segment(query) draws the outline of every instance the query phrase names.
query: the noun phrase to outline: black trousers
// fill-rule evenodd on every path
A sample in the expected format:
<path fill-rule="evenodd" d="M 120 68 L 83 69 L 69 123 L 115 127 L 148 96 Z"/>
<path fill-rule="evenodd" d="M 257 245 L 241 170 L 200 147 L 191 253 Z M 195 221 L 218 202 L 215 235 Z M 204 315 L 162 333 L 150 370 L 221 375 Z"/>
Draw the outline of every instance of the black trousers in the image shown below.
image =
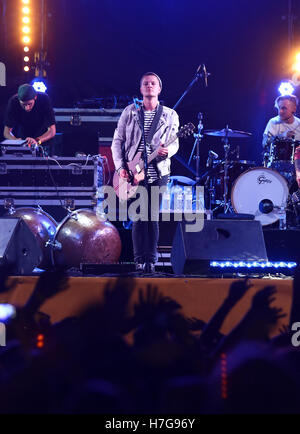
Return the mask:
<path fill-rule="evenodd" d="M 157 247 L 159 236 L 159 221 L 151 220 L 151 207 L 156 205 L 151 203 L 151 186 L 157 186 L 159 187 L 166 186 L 168 182 L 169 176 L 167 175 L 162 177 L 150 184 L 149 183 L 147 188 L 148 196 L 148 221 L 141 221 L 143 220 L 134 221 L 132 227 L 132 235 L 134 259 L 135 263 L 143 263 L 147 262 L 154 263 L 157 261 Z M 153 213 L 159 216 L 159 208 L 152 211 L 152 215 Z M 159 207 L 160 207 L 162 198 L 160 194 L 159 199 Z M 139 184 L 145 186 L 142 182 Z"/>

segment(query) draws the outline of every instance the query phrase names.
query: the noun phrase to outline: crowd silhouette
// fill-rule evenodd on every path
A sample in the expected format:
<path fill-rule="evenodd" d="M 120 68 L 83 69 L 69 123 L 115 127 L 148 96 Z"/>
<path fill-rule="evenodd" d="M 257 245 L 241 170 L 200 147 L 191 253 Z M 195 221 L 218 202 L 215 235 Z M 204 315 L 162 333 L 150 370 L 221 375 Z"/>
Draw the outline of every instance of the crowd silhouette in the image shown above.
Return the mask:
<path fill-rule="evenodd" d="M 200 318 L 187 318 L 180 305 L 174 300 L 161 294 L 158 287 L 149 285 L 146 291 L 139 290 L 139 296 L 132 310 L 129 305 L 135 283 L 133 278 L 120 278 L 113 284 L 107 284 L 103 298 L 91 306 L 81 316 L 68 318 L 53 324 L 42 308 L 45 301 L 68 287 L 68 275 L 66 269 L 58 268 L 44 272 L 40 275 L 34 290 L 24 307 L 17 309 L 16 315 L 6 320 L 6 346 L 0 347 L 0 413 L 60 414 L 177 414 L 298 413 L 300 408 L 299 349 L 292 344 L 291 324 L 300 321 L 300 268 L 297 267 L 293 282 L 293 297 L 290 315 L 279 335 L 269 338 L 279 319 L 285 317 L 280 306 L 276 306 L 276 287 L 268 286 L 253 295 L 251 306 L 237 326 L 226 336 L 220 332 L 223 322 L 231 310 L 243 297 L 252 285 L 248 278 L 234 281 L 230 286 L 227 297 L 207 324 Z M 13 278 L 8 279 L 9 269 L 2 268 L 0 272 L 0 292 L 10 291 L 16 283 Z"/>

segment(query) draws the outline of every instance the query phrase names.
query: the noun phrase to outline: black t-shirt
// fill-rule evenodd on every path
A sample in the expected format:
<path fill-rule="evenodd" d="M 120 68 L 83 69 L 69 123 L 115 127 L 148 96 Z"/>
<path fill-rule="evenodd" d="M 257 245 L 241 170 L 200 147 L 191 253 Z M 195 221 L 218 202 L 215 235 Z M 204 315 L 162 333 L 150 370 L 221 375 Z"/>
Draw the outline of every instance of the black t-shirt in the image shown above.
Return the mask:
<path fill-rule="evenodd" d="M 37 98 L 31 111 L 27 112 L 21 107 L 17 94 L 13 96 L 9 100 L 6 112 L 4 125 L 10 128 L 13 128 L 13 133 L 16 137 L 24 139 L 28 137 L 36 138 L 45 133 L 49 127 L 55 123 L 55 116 L 49 96 L 43 93 L 37 93 Z"/>

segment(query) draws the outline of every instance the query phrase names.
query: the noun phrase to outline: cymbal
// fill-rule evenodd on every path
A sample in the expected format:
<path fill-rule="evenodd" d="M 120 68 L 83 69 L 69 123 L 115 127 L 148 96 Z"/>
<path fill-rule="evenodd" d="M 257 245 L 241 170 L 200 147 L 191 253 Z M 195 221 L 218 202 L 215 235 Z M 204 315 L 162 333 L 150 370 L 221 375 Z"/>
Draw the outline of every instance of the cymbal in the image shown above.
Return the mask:
<path fill-rule="evenodd" d="M 221 130 L 204 130 L 204 134 L 207 135 L 219 137 L 223 137 L 240 138 L 244 138 L 248 137 L 252 135 L 252 133 L 241 131 L 234 130 L 227 128 L 225 128 Z"/>

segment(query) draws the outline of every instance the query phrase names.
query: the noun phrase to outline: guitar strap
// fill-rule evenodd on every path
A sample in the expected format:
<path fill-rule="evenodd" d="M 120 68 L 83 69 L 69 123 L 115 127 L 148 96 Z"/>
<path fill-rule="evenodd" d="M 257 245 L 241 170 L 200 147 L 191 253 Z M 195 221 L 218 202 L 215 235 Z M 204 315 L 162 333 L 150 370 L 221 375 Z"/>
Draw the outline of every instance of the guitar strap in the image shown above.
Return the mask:
<path fill-rule="evenodd" d="M 150 145 L 151 149 L 151 143 L 154 135 L 157 130 L 157 127 L 163 111 L 163 105 L 159 103 L 156 113 L 154 117 L 149 131 L 147 137 L 145 137 L 146 143 Z M 140 120 L 142 128 L 144 127 L 144 111 L 140 109 Z M 153 162 L 155 169 L 158 175 L 157 163 L 155 159 Z"/>
<path fill-rule="evenodd" d="M 163 105 L 161 104 L 159 104 L 155 115 L 152 122 L 150 129 L 146 138 L 146 141 L 149 145 L 150 144 L 157 129 L 158 123 L 161 117 L 163 109 Z M 142 109 L 140 112 L 142 125 L 144 125 L 144 112 Z"/>

